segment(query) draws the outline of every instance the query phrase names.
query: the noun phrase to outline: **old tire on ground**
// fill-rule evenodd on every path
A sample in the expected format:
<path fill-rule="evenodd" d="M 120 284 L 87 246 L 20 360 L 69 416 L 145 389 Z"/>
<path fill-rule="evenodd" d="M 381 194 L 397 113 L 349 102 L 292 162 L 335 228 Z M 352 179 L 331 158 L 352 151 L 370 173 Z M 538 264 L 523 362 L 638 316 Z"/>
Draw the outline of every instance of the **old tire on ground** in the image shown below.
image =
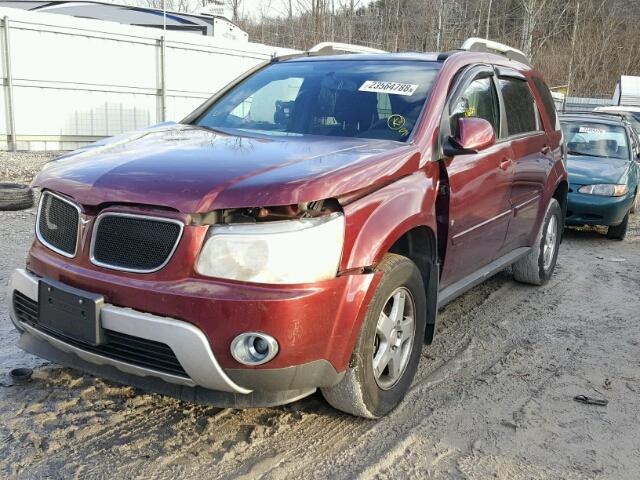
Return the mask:
<path fill-rule="evenodd" d="M 367 418 L 378 418 L 388 413 L 403 399 L 411 384 L 420 359 L 426 324 L 426 294 L 421 274 L 415 264 L 408 258 L 395 254 L 387 254 L 375 270 L 383 272 L 383 276 L 370 304 L 347 371 L 341 382 L 334 386 L 321 389 L 324 398 L 334 407 L 350 414 Z"/>
<path fill-rule="evenodd" d="M 549 204 L 535 243 L 530 253 L 513 264 L 513 272 L 515 280 L 524 283 L 535 285 L 543 285 L 550 279 L 555 267 L 562 233 L 563 223 L 562 211 L 558 202 L 555 198 L 552 198 Z"/>
<path fill-rule="evenodd" d="M 33 191 L 26 185 L 11 183 L 0 183 L 0 210 L 21 210 L 31 208 L 33 205 Z"/>
<path fill-rule="evenodd" d="M 619 225 L 615 226 L 609 226 L 606 235 L 610 239 L 623 240 L 625 237 L 628 229 L 629 213 L 627 213 L 622 221 Z"/>

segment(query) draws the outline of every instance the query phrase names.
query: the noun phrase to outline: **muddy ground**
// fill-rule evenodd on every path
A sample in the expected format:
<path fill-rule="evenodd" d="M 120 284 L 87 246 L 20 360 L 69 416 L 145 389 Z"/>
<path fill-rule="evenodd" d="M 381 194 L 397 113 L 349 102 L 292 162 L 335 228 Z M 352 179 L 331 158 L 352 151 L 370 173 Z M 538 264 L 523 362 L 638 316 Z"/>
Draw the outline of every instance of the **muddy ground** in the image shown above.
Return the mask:
<path fill-rule="evenodd" d="M 4 300 L 0 304 L 0 478 L 260 478 L 309 478 L 574 479 L 583 478 L 638 479 L 640 473 L 640 216 L 635 216 L 629 237 L 623 242 L 607 240 L 601 230 L 569 230 L 562 245 L 556 273 L 548 285 L 538 288 L 517 284 L 507 270 L 463 296 L 440 312 L 436 342 L 424 349 L 419 370 L 406 400 L 389 416 L 376 422 L 358 419 L 333 411 L 318 394 L 285 407 L 241 411 L 194 405 L 124 387 L 45 362 L 16 349 L 17 334 L 11 327 Z M 35 211 L 0 212 L 0 286 L 6 285 L 11 269 L 22 266 L 32 235 Z M 8 370 L 21 366 L 34 367 L 33 381 L 23 386 L 10 386 Z M 609 400 L 607 407 L 583 405 L 572 400 L 578 393 Z"/>

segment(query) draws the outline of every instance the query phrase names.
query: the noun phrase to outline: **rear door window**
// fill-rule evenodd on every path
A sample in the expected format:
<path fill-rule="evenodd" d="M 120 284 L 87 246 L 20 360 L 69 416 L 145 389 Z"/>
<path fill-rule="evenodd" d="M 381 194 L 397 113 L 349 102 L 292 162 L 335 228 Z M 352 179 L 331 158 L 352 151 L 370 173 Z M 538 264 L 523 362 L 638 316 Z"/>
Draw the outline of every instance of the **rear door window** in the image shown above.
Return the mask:
<path fill-rule="evenodd" d="M 513 78 L 500 78 L 499 83 L 505 110 L 508 136 L 519 135 L 537 131 L 538 127 L 537 113 L 535 103 L 526 81 Z"/>
<path fill-rule="evenodd" d="M 533 82 L 540 95 L 544 108 L 546 112 L 550 119 L 551 123 L 555 130 L 559 130 L 561 129 L 556 110 L 554 101 L 552 96 L 547 86 L 544 81 L 540 78 L 534 76 Z"/>

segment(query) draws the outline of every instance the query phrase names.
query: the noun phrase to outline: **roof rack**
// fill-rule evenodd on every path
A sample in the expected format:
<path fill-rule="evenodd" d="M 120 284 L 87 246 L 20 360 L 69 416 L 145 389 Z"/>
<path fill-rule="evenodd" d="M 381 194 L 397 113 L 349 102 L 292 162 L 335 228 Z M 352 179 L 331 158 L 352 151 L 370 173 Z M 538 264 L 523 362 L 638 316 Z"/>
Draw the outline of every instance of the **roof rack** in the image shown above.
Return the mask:
<path fill-rule="evenodd" d="M 520 62 L 530 66 L 532 66 L 528 58 L 522 51 L 501 43 L 476 37 L 470 37 L 462 45 L 461 50 L 491 53 L 496 53 L 507 57 L 508 59 Z"/>
<path fill-rule="evenodd" d="M 335 42 L 321 42 L 307 50 L 308 54 L 321 55 L 331 55 L 353 53 L 387 53 L 386 51 L 382 50 L 358 45 Z"/>

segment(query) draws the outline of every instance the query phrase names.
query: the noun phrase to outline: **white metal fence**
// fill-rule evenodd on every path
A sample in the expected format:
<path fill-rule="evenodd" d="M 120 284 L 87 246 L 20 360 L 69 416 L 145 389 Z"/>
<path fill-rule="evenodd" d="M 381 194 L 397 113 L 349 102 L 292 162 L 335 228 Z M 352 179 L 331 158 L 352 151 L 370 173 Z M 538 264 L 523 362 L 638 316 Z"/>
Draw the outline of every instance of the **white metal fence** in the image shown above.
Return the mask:
<path fill-rule="evenodd" d="M 179 120 L 214 93 L 242 73 L 275 54 L 280 55 L 296 51 L 252 43 L 230 41 L 180 32 L 165 32 L 160 30 L 44 13 L 28 12 L 16 9 L 0 8 L 1 29 L 0 36 L 2 59 L 0 70 L 3 86 L 0 100 L 0 149 L 35 150 L 69 150 L 101 138 L 140 128 L 167 120 Z"/>

